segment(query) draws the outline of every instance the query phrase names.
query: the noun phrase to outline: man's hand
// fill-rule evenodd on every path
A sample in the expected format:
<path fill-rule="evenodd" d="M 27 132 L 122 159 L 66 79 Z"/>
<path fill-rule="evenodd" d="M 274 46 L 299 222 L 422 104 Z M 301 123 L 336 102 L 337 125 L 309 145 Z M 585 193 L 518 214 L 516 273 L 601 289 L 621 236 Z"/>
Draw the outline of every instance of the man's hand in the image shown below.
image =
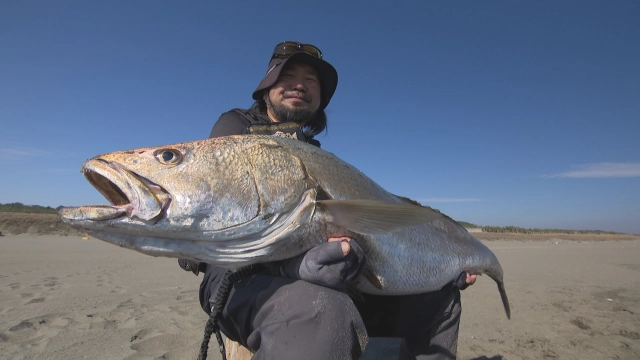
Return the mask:
<path fill-rule="evenodd" d="M 349 244 L 349 241 L 351 241 L 351 238 L 347 237 L 333 237 L 335 238 L 330 238 L 326 241 L 329 242 L 342 241 L 341 245 L 342 251 L 344 256 L 347 256 L 350 251 L 351 248 Z"/>
<path fill-rule="evenodd" d="M 464 290 L 471 285 L 475 283 L 477 279 L 477 275 L 473 275 L 466 271 L 461 273 L 457 279 L 452 284 L 452 286 L 459 289 L 460 290 Z"/>
<path fill-rule="evenodd" d="M 466 276 L 465 283 L 466 283 L 468 287 L 468 285 L 472 285 L 476 282 L 477 276 L 478 275 L 471 275 L 470 273 L 466 272 Z"/>
<path fill-rule="evenodd" d="M 285 261 L 280 269 L 281 275 L 299 279 L 323 286 L 341 290 L 346 288 L 348 284 L 354 280 L 360 273 L 364 267 L 366 261 L 366 257 L 363 251 L 356 242 L 347 237 L 337 237 L 333 238 L 329 238 L 327 242 L 317 246 L 302 254 L 294 258 Z"/>

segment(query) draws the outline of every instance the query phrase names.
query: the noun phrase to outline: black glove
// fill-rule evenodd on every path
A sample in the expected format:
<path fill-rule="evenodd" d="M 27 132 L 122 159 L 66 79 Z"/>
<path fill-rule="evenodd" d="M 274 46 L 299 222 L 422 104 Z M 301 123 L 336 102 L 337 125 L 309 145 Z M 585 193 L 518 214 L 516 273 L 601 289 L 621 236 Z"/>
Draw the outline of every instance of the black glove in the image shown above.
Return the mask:
<path fill-rule="evenodd" d="M 190 271 L 197 275 L 201 272 L 205 273 L 207 264 L 202 262 L 198 262 L 193 260 L 182 259 L 178 259 L 179 266 L 184 270 L 186 271 Z"/>
<path fill-rule="evenodd" d="M 285 260 L 280 269 L 281 275 L 303 280 L 315 284 L 340 290 L 344 290 L 361 272 L 365 265 L 366 261 L 366 257 L 363 251 L 354 240 L 348 242 L 351 248 L 346 257 L 343 253 L 340 241 L 327 242 L 313 248 L 303 254 L 291 259 Z"/>

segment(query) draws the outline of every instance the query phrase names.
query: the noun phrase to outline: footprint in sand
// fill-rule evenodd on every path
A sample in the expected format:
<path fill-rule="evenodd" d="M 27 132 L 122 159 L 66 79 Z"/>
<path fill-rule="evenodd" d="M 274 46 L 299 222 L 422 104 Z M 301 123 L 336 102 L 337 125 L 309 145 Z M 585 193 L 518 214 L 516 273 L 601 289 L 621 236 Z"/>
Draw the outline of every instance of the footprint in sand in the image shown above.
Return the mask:
<path fill-rule="evenodd" d="M 58 277 L 48 277 L 39 281 L 40 284 L 31 285 L 30 287 L 36 289 L 45 288 L 42 290 L 54 291 L 52 290 L 66 289 L 71 287 L 70 283 L 60 282 Z"/>
<path fill-rule="evenodd" d="M 176 300 L 181 301 L 187 300 L 191 300 L 196 299 L 196 297 L 184 295 L 180 295 L 176 297 Z"/>
<path fill-rule="evenodd" d="M 44 267 L 36 267 L 34 268 L 29 268 L 24 271 L 24 273 L 28 273 L 35 272 L 40 273 L 43 268 Z"/>
<path fill-rule="evenodd" d="M 126 292 L 123 288 L 122 286 L 116 285 L 114 287 L 114 283 L 111 279 L 111 276 L 108 274 L 102 274 L 104 275 L 99 275 L 96 284 L 97 287 L 101 287 L 104 286 L 113 288 L 114 289 L 109 292 L 111 293 L 118 294 L 122 294 Z"/>
<path fill-rule="evenodd" d="M 41 303 L 45 301 L 45 298 L 43 297 L 39 297 L 41 298 L 36 298 L 31 300 L 25 304 L 25 305 L 37 303 Z"/>
<path fill-rule="evenodd" d="M 14 327 L 9 328 L 9 331 L 14 332 L 20 331 L 26 329 L 32 328 L 34 327 L 33 323 L 32 323 L 28 321 L 23 321 L 17 325 L 13 326 Z"/>
<path fill-rule="evenodd" d="M 631 340 L 640 340 L 640 333 L 639 333 L 636 331 L 620 330 L 619 334 L 621 336 Z"/>
<path fill-rule="evenodd" d="M 83 273 L 77 272 L 70 274 L 65 275 L 66 278 L 70 278 L 77 277 L 85 275 L 91 275 L 92 271 L 89 269 Z"/>
<path fill-rule="evenodd" d="M 36 359 L 42 352 L 49 342 L 49 340 L 61 332 L 66 330 L 72 322 L 70 318 L 65 318 L 63 314 L 50 314 L 29 319 L 23 320 L 12 326 L 5 332 L 0 334 L 0 338 L 10 346 L 6 348 L 7 354 L 14 352 L 17 354 L 23 354 L 27 352 L 34 355 Z M 23 357 L 13 357 L 17 359 Z"/>
<path fill-rule="evenodd" d="M 570 321 L 571 324 L 583 330 L 587 330 L 591 329 L 591 328 L 585 319 L 581 317 L 576 317 Z"/>
<path fill-rule="evenodd" d="M 169 306 L 169 309 L 177 314 L 181 316 L 189 316 L 193 311 L 193 305 L 191 304 L 179 304 L 181 305 L 177 305 Z"/>
<path fill-rule="evenodd" d="M 570 312 L 573 310 L 571 306 L 568 304 L 560 302 L 552 302 L 551 305 L 564 312 Z"/>
<path fill-rule="evenodd" d="M 8 285 L 9 287 L 12 291 L 15 290 L 20 289 L 23 287 L 18 283 L 12 283 Z"/>
<path fill-rule="evenodd" d="M 129 302 L 125 301 L 112 310 L 92 313 L 87 315 L 82 318 L 82 322 L 87 325 L 88 325 L 89 329 L 120 329 L 133 328 L 136 323 L 137 316 L 145 312 L 138 307 L 133 307 L 125 304 L 130 304 L 130 299 Z"/>
<path fill-rule="evenodd" d="M 131 337 L 130 342 L 134 342 L 135 341 L 139 342 L 149 337 L 152 337 L 158 334 L 159 334 L 159 332 L 154 330 L 148 329 L 142 329 L 137 332 Z"/>
<path fill-rule="evenodd" d="M 58 285 L 58 278 L 56 277 L 47 277 L 42 281 L 46 283 L 42 286 L 49 288 L 52 288 Z"/>
<path fill-rule="evenodd" d="M 40 295 L 43 295 L 39 292 L 35 292 L 37 293 L 23 293 L 19 296 L 23 299 L 27 299 L 30 300 L 24 304 L 26 305 L 36 303 L 41 303 L 45 301 L 47 299 L 44 297 Z"/>
<path fill-rule="evenodd" d="M 121 286 L 115 286 L 113 291 L 112 289 L 110 292 L 111 293 L 115 293 L 122 294 L 126 292 Z"/>

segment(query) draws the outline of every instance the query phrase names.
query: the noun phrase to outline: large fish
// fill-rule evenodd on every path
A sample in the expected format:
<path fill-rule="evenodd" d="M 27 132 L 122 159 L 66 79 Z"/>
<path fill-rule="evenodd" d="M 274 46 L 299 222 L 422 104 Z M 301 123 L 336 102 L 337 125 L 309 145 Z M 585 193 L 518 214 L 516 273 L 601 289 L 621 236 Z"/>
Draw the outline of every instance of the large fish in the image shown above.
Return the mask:
<path fill-rule="evenodd" d="M 496 281 L 508 318 L 510 311 L 503 281 L 503 271 L 495 255 L 455 221 L 437 211 L 388 192 L 354 167 L 328 152 L 300 141 L 271 136 L 241 135 L 111 153 L 92 158 L 83 164 L 82 171 L 86 179 L 112 203 L 108 206 L 86 206 L 60 209 L 59 215 L 63 221 L 99 239 L 153 256 L 184 258 L 201 261 L 232 269 L 251 264 L 286 259 L 302 253 L 331 237 L 348 236 L 357 241 L 367 255 L 367 277 L 358 280 L 354 288 L 368 294 L 394 295 L 413 294 L 438 290 L 455 279 L 465 270 L 473 274 L 486 274 Z"/>

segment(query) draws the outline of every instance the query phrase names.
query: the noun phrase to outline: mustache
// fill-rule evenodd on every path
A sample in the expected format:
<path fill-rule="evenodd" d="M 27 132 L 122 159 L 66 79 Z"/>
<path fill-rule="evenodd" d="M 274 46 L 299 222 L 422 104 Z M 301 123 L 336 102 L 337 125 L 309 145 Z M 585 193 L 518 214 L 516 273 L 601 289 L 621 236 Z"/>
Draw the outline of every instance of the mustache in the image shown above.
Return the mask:
<path fill-rule="evenodd" d="M 299 91 L 295 90 L 297 91 L 285 91 L 283 95 L 284 99 L 291 98 L 299 98 L 306 102 L 311 102 L 311 98 L 306 93 Z"/>

